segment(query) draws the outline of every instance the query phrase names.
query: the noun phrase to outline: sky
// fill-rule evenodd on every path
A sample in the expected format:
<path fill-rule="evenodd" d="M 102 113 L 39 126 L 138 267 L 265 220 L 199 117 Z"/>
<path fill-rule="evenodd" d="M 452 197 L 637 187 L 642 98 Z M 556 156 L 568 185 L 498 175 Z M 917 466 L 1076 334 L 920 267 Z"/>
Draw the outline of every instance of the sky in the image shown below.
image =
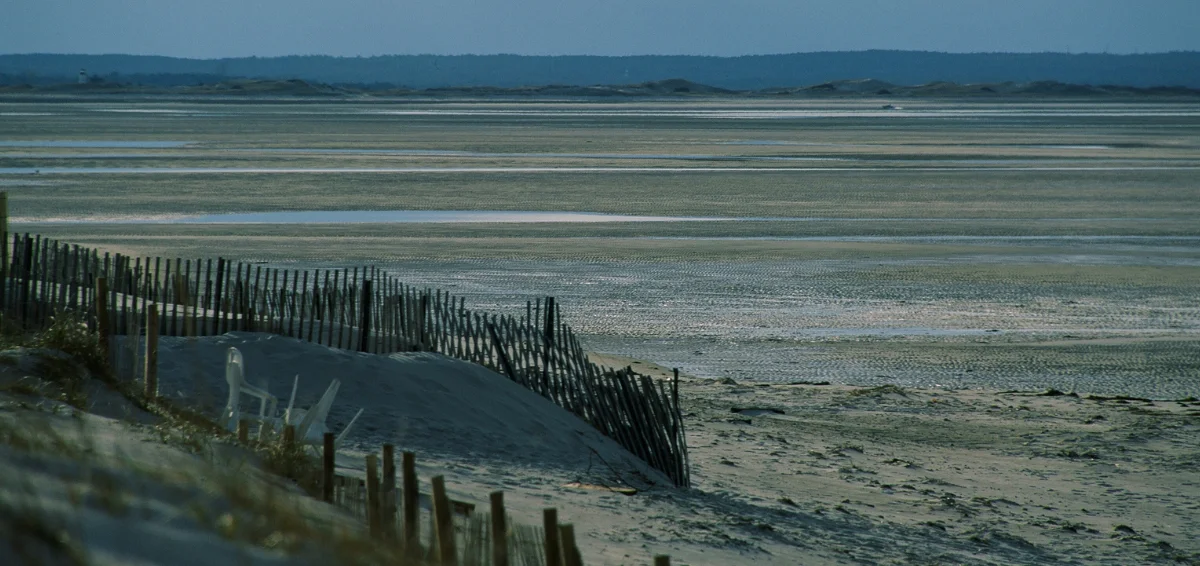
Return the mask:
<path fill-rule="evenodd" d="M 964 52 L 1002 52 L 1141 53 L 1200 49 L 1200 0 L 427 0 L 0 0 L 0 53 L 152 54 L 196 58 L 317 54 L 345 56 L 399 54 L 576 54 L 609 55 L 668 54 L 732 55 L 882 49 Z"/>

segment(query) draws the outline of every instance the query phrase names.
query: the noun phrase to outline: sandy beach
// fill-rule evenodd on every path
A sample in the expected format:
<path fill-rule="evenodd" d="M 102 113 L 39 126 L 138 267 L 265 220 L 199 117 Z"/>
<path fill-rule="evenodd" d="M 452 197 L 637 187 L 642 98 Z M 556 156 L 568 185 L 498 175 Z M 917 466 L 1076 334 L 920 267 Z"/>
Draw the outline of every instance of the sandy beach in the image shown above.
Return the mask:
<path fill-rule="evenodd" d="M 500 489 L 515 520 L 536 526 L 548 506 L 576 528 L 585 564 L 640 564 L 667 553 L 675 564 L 1200 564 L 1200 401 L 1200 190 L 1199 115 L 1191 101 L 1061 100 L 911 100 L 878 116 L 890 99 L 701 101 L 303 102 L 116 100 L 103 104 L 69 98 L 0 102 L 0 185 L 9 195 L 11 229 L 136 257 L 231 260 L 273 271 L 380 267 L 410 285 L 448 290 L 479 312 L 520 315 L 530 302 L 553 297 L 594 362 L 666 379 L 679 367 L 693 485 L 682 490 L 565 411 L 485 368 L 431 354 L 363 355 L 255 333 L 162 341 L 160 393 L 215 417 L 225 399 L 224 350 L 235 345 L 245 353 L 250 375 L 284 401 L 298 373 L 300 406 L 310 406 L 334 377 L 343 383 L 328 424 L 338 432 L 360 407 L 365 411 L 338 456 L 342 474 L 362 475 L 365 457 L 387 442 L 415 453 L 421 480 L 444 474 L 452 498 L 481 505 Z M 224 461 L 161 444 L 147 415 L 93 403 L 79 420 L 72 409 L 0 390 L 0 424 L 47 419 L 65 431 L 82 419 L 105 446 L 119 447 L 144 469 L 189 462 L 202 478 Z M 78 512 L 61 485 L 89 475 L 49 457 L 32 460 L 0 445 L 0 472 L 34 478 L 67 532 L 101 563 L 176 564 L 168 551 L 109 541 L 97 522 L 72 522 Z M 142 487 L 117 459 L 112 472 L 154 510 L 134 533 L 168 532 L 189 549 L 203 544 L 246 563 L 321 563 L 315 556 L 214 539 L 212 521 L 176 519 L 192 501 Z M 526 218 L 527 222 L 412 222 L 413 213 L 440 218 Z M 40 371 L 35 363 L 0 364 L 0 383 Z M 281 213 L 293 223 L 209 223 Z M 0 504 L 20 495 L 13 482 L 0 481 Z M 580 222 L 585 218 L 673 218 L 669 221 Z M 219 497 L 200 506 L 215 512 L 230 503 Z M 594 486 L 633 488 L 634 496 Z"/>
<path fill-rule="evenodd" d="M 1069 395 L 1046 396 L 1028 392 L 922 390 L 815 385 L 732 384 L 708 380 L 683 381 L 694 489 L 652 488 L 633 497 L 579 492 L 546 483 L 531 506 L 551 502 L 584 527 L 586 555 L 598 564 L 646 564 L 651 553 L 667 553 L 684 564 L 1130 564 L 1199 563 L 1200 485 L 1194 471 L 1200 452 L 1200 403 L 1081 398 Z M 455 479 L 462 486 L 482 478 L 466 470 Z"/>
<path fill-rule="evenodd" d="M 244 352 L 250 373 L 275 392 L 287 391 L 295 374 L 301 374 L 300 402 L 311 403 L 333 376 L 344 382 L 328 424 L 338 431 L 358 407 L 367 409 L 338 457 L 343 474 L 362 474 L 364 456 L 386 442 L 417 453 L 419 476 L 445 475 L 452 498 L 485 506 L 489 492 L 504 490 L 510 514 L 534 524 L 545 507 L 557 507 L 562 521 L 574 523 L 586 564 L 648 564 L 655 554 L 670 554 L 675 564 L 1107 564 L 1200 563 L 1200 483 L 1194 469 L 1200 458 L 1200 400 L 1163 401 L 978 390 L 918 390 L 888 386 L 869 388 L 812 383 L 749 384 L 684 377 L 681 382 L 694 487 L 681 490 L 558 407 L 482 367 L 428 353 L 379 356 L 342 351 L 265 334 L 235 333 L 202 339 L 165 338 L 160 355 L 162 395 L 199 403 L 207 411 L 223 401 L 222 352 L 232 345 Z M 90 418 L 109 439 L 138 434 L 137 419 L 97 404 Z M 668 371 L 643 361 L 595 355 L 595 359 L 661 376 Z M 18 397 L 6 393 L 2 410 L 8 418 L 27 419 Z M 260 563 L 310 563 L 311 557 L 269 557 Z M 636 488 L 633 496 L 579 485 Z M 147 563 L 164 563 L 162 554 L 139 557 Z M 19 364 L 5 370 L 9 378 L 28 368 Z"/>

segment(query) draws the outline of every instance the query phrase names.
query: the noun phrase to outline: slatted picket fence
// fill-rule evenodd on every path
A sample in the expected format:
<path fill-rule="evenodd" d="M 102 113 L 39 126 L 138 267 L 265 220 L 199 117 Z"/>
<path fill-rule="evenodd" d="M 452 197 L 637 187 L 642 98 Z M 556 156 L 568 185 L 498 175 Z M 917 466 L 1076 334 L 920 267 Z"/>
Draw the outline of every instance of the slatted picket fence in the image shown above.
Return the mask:
<path fill-rule="evenodd" d="M 445 291 L 407 285 L 391 274 L 374 267 L 304 270 L 291 270 L 223 259 L 139 258 L 63 243 L 37 235 L 15 234 L 0 250 L 0 303 L 8 319 L 29 327 L 45 326 L 56 312 L 73 311 L 84 314 L 91 328 L 97 329 L 97 279 L 105 278 L 107 321 L 112 332 L 122 334 L 140 327 L 151 305 L 155 307 L 161 336 L 211 336 L 233 331 L 269 332 L 334 347 L 373 353 L 429 351 L 484 365 L 573 413 L 670 478 L 678 486 L 689 486 L 688 458 L 676 380 L 669 384 L 626 369 L 616 370 L 595 365 L 588 358 L 553 297 L 527 302 L 524 314 L 514 316 L 469 310 L 464 299 Z"/>

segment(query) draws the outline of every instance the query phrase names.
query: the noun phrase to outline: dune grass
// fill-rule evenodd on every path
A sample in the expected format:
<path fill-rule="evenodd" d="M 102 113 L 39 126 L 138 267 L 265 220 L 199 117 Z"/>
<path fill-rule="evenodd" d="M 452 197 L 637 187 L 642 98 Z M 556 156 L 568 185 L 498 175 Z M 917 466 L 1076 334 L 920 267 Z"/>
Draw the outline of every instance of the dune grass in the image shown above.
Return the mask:
<path fill-rule="evenodd" d="M 310 562 L 358 565 L 431 563 L 424 552 L 414 555 L 392 539 L 369 538 L 360 518 L 319 502 L 321 466 L 316 456 L 302 446 L 271 439 L 238 444 L 234 436 L 206 415 L 180 403 L 163 398 L 147 399 L 140 387 L 113 374 L 105 361 L 96 335 L 89 332 L 77 316 L 67 313 L 56 316 L 46 329 L 30 332 L 11 327 L 3 336 L 7 361 L 31 374 L 0 387 L 0 473 L 7 479 L 25 476 L 38 478 L 36 482 L 3 482 L 11 489 L 0 489 L 0 520 L 16 538 L 8 541 L 17 558 L 30 563 L 90 564 L 88 546 L 79 540 L 79 526 L 46 501 L 46 490 L 61 486 L 73 509 L 93 509 L 114 518 L 128 517 L 143 506 L 179 506 L 199 530 L 244 547 Z M 460 549 L 468 564 L 482 564 L 490 554 L 487 513 L 480 513 L 461 524 Z M 115 395 L 151 420 L 137 426 L 95 420 L 87 412 L 98 393 Z M 513 523 L 509 537 L 515 565 L 541 563 L 541 539 L 537 530 Z M 156 457 L 131 456 L 124 441 L 157 440 L 151 449 Z M 135 556 L 137 549 L 123 549 Z"/>

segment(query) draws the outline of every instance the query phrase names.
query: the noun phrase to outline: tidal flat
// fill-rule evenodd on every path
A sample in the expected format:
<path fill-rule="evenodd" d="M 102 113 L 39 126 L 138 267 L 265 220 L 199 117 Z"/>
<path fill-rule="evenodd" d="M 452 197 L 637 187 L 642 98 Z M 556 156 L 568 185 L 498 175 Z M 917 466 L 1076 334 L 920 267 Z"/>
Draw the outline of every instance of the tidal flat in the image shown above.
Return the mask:
<path fill-rule="evenodd" d="M 692 376 L 775 383 L 823 381 L 853 385 L 1064 391 L 1170 399 L 1200 396 L 1200 109 L 1193 103 L 1098 100 L 918 101 L 877 100 L 441 101 L 180 100 L 68 98 L 42 102 L 0 102 L 0 186 L 9 194 L 11 229 L 138 255 L 192 258 L 220 256 L 292 269 L 372 264 L 399 274 L 410 283 L 450 289 L 476 307 L 513 312 L 535 297 L 556 296 L 588 349 L 679 367 Z M 183 217 L 314 211 L 496 211 L 692 218 L 687 222 L 579 222 L 177 223 Z"/>

